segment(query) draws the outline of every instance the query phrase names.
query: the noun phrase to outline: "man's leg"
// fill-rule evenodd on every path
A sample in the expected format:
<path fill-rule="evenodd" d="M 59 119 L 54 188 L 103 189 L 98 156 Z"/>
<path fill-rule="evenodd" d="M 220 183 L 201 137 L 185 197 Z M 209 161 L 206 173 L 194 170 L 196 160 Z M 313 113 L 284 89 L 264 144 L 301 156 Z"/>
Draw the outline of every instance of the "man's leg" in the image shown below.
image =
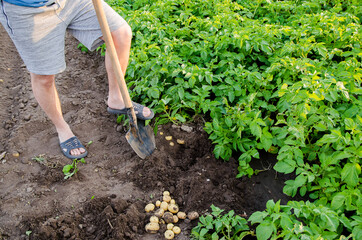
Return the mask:
<path fill-rule="evenodd" d="M 65 121 L 62 114 L 61 106 L 57 91 L 55 85 L 55 75 L 40 75 L 31 73 L 31 80 L 33 92 L 36 99 L 41 107 L 53 123 L 56 128 L 60 142 L 63 142 L 70 138 L 74 136 L 74 135 L 69 126 Z M 71 155 L 79 155 L 85 152 L 85 148 L 79 148 L 71 151 Z"/>
<path fill-rule="evenodd" d="M 123 73 L 125 73 L 127 68 L 129 59 L 131 43 L 132 39 L 132 30 L 128 24 L 125 24 L 117 30 L 116 30 L 111 33 L 114 43 L 115 47 L 121 67 Z M 122 109 L 125 107 L 121 93 L 117 81 L 116 77 L 114 73 L 112 63 L 109 55 L 106 51 L 105 62 L 107 72 L 109 85 L 108 106 L 115 109 Z M 150 116 L 151 112 L 149 108 L 145 107 L 143 110 L 143 115 L 146 117 Z"/>

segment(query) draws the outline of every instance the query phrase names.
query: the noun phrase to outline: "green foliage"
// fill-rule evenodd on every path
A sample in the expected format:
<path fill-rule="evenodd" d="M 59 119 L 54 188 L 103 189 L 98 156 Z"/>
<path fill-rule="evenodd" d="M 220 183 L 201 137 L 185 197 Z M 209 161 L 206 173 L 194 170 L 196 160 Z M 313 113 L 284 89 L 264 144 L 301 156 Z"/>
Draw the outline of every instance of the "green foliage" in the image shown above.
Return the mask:
<path fill-rule="evenodd" d="M 197 239 L 201 240 L 206 239 L 219 240 L 217 239 L 232 240 L 239 240 L 243 239 L 246 235 L 254 235 L 249 229 L 247 224 L 247 220 L 235 214 L 233 210 L 230 211 L 226 214 L 222 214 L 223 210 L 211 204 L 212 213 L 208 215 L 200 217 L 198 225 L 192 229 L 191 235 L 191 239 Z"/>
<path fill-rule="evenodd" d="M 41 163 L 42 163 L 46 160 L 44 156 L 45 155 L 38 155 L 40 156 L 36 156 L 31 159 L 35 161 Z"/>
<path fill-rule="evenodd" d="M 269 200 L 266 205 L 266 210 L 254 212 L 247 220 L 238 216 L 234 216 L 234 212 L 230 210 L 229 214 L 221 215 L 223 210 L 211 205 L 213 211 L 211 215 L 201 216 L 198 225 L 192 229 L 192 239 L 241 239 L 246 235 L 256 236 L 257 240 L 282 239 L 290 240 L 309 239 L 359 239 L 362 233 L 362 219 L 360 216 L 346 217 L 344 213 L 332 206 L 327 206 L 318 202 L 315 203 L 299 201 L 291 201 L 286 205 L 281 205 L 280 201 L 274 202 L 273 200 Z M 232 237 L 225 235 L 225 230 L 231 229 L 232 223 L 236 219 L 242 219 L 242 226 L 238 232 L 240 235 Z M 249 229 L 249 225 L 256 226 L 254 231 Z M 339 203 L 335 203 L 340 207 L 344 204 Z M 338 201 L 344 201 L 342 196 Z M 225 227 L 224 231 L 221 231 L 222 227 Z"/>
<path fill-rule="evenodd" d="M 80 158 L 82 159 L 73 159 L 72 164 L 65 165 L 63 168 L 63 172 L 65 176 L 64 175 L 64 179 L 67 179 L 71 177 L 76 174 L 79 170 L 78 166 L 77 166 L 79 162 L 84 164 L 86 163 L 84 159 L 85 158 Z"/>
<path fill-rule="evenodd" d="M 132 88 L 132 97 L 149 104 L 157 113 L 156 126 L 170 121 L 177 123 L 188 121 L 198 114 L 206 117 L 205 129 L 215 144 L 214 155 L 227 161 L 234 152 L 240 152 L 239 177 L 254 174 L 248 162 L 259 157 L 259 150 L 277 152 L 280 163 L 275 168 L 280 172 L 293 172 L 306 165 L 304 159 L 308 158 L 312 161 L 319 161 L 321 152 L 329 156 L 328 147 L 338 131 L 346 140 L 339 138 L 338 148 L 354 143 L 347 151 L 355 153 L 348 157 L 360 158 L 361 118 L 357 113 L 361 111 L 361 34 L 360 21 L 357 17 L 362 5 L 357 1 L 224 1 L 183 1 L 179 0 L 159 1 L 138 0 L 134 1 L 107 1 L 131 24 L 134 34 L 130 63 L 127 72 L 128 85 Z M 353 179 L 346 179 L 350 184 Z"/>
<path fill-rule="evenodd" d="M 314 204 L 309 202 L 300 202 L 292 201 L 287 204 L 289 205 L 280 205 L 279 200 L 276 204 L 272 199 L 267 202 L 267 208 L 265 211 L 253 213 L 248 220 L 252 225 L 257 224 L 256 231 L 257 239 L 296 239 L 349 239 L 353 235 L 344 236 L 343 233 L 347 229 L 351 233 L 353 226 L 351 225 L 357 223 L 353 220 L 347 218 L 344 214 L 340 214 L 327 206 Z"/>
<path fill-rule="evenodd" d="M 86 47 L 81 43 L 79 43 L 77 47 L 77 48 L 81 50 L 81 52 L 86 53 L 90 52 L 89 51 L 87 47 Z"/>

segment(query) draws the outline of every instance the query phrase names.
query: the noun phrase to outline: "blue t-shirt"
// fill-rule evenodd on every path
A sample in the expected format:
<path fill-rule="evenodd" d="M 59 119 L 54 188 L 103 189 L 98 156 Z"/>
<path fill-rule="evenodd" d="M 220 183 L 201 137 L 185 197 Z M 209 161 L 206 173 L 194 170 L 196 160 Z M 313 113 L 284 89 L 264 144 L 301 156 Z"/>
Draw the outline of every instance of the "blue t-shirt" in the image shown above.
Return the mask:
<path fill-rule="evenodd" d="M 45 5 L 50 1 L 46 0 L 3 0 L 5 1 L 12 4 L 21 6 L 32 7 L 40 7 Z"/>

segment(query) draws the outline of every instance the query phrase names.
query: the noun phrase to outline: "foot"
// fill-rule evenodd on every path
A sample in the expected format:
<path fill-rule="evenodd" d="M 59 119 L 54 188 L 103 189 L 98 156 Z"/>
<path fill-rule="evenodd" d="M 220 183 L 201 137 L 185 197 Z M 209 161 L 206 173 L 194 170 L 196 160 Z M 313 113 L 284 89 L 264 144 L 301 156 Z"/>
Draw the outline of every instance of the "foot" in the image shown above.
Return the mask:
<path fill-rule="evenodd" d="M 132 101 L 134 109 L 137 118 L 144 120 L 148 120 L 153 118 L 154 116 L 154 114 L 152 110 L 140 104 L 133 102 Z M 127 110 L 123 102 L 120 104 L 111 104 L 109 100 L 108 102 L 108 106 L 107 110 L 109 113 L 121 115 L 119 114 L 127 114 Z"/>
<path fill-rule="evenodd" d="M 77 137 L 73 136 L 65 141 L 60 143 L 60 147 L 62 151 L 65 156 L 71 159 L 82 158 L 86 157 L 87 156 L 87 152 L 82 144 Z M 81 154 L 77 154 L 75 155 L 71 153 L 73 150 L 83 149 L 86 151 Z"/>
<path fill-rule="evenodd" d="M 64 129 L 57 129 L 59 138 L 59 142 L 62 143 L 66 142 L 66 141 L 75 136 L 68 126 Z M 73 148 L 70 150 L 68 154 L 75 157 L 72 158 L 81 158 L 78 156 L 81 156 L 87 152 L 83 145 L 82 146 Z M 63 149 L 62 152 L 64 153 Z"/>

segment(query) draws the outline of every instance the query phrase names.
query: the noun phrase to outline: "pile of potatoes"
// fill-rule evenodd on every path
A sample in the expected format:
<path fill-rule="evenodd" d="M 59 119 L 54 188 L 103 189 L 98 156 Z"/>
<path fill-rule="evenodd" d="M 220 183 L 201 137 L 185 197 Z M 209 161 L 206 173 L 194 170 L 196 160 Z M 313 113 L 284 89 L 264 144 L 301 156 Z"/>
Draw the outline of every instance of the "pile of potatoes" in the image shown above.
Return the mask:
<path fill-rule="evenodd" d="M 197 219 L 199 216 L 197 212 L 191 212 L 186 215 L 186 213 L 178 210 L 179 208 L 174 199 L 171 198 L 169 191 L 163 191 L 162 201 L 157 200 L 155 204 L 150 203 L 145 206 L 145 211 L 152 214 L 148 223 L 145 228 L 148 233 L 157 233 L 160 229 L 160 224 L 166 224 L 166 229 L 164 235 L 166 239 L 174 239 L 175 235 L 180 234 L 181 230 L 179 226 L 174 225 L 179 222 L 180 218 L 182 220 L 187 218 L 191 220 Z"/>

